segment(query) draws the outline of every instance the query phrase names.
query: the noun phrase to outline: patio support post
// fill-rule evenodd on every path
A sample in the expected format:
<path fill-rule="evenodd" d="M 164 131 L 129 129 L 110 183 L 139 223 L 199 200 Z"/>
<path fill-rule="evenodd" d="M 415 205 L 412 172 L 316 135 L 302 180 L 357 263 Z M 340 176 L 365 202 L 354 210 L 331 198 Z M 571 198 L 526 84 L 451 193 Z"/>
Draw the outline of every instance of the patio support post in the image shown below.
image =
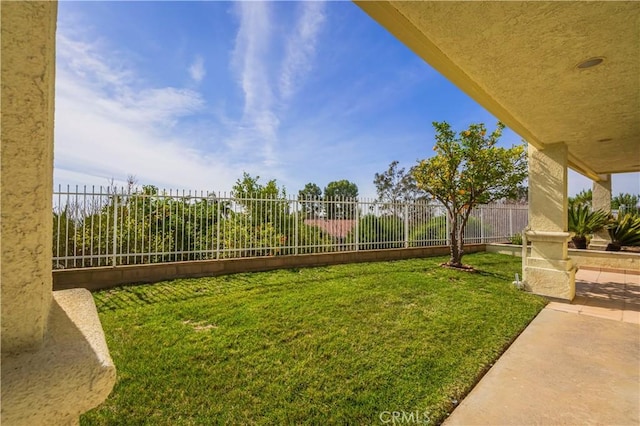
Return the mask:
<path fill-rule="evenodd" d="M 611 214 L 611 174 L 600 175 L 601 180 L 593 182 L 592 193 L 592 206 L 593 210 L 603 210 Z M 589 245 L 589 249 L 596 250 L 605 250 L 607 246 L 611 241 L 606 229 L 603 229 L 595 233 Z"/>
<path fill-rule="evenodd" d="M 115 381 L 115 368 L 111 360 L 91 294 L 85 289 L 52 292 L 52 262 L 53 218 L 52 214 L 55 45 L 57 2 L 1 2 L 1 97 L 2 108 L 0 177 L 2 206 L 0 235 L 2 244 L 0 275 L 1 307 L 1 425 L 77 424 L 79 415 L 101 403 L 109 394 Z"/>
<path fill-rule="evenodd" d="M 532 242 L 531 253 L 524 263 L 523 276 L 527 278 L 524 283 L 525 289 L 537 294 L 561 299 L 572 300 L 575 295 L 575 268 L 568 256 L 568 242 L 571 235 L 567 230 L 568 223 L 567 170 L 567 147 L 563 142 L 545 146 L 544 150 L 538 150 L 530 144 L 528 149 L 529 163 L 529 229 L 526 233 L 527 239 Z"/>

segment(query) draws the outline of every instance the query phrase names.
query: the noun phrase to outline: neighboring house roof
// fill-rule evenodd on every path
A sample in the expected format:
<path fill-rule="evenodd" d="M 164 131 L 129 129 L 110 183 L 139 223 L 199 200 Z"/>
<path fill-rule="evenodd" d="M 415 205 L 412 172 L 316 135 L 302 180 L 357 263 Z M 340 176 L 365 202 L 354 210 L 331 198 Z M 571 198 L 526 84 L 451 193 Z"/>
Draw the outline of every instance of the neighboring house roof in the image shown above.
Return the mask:
<path fill-rule="evenodd" d="M 353 229 L 356 223 L 356 220 L 334 219 L 306 219 L 304 222 L 305 225 L 312 226 L 316 226 L 326 233 L 334 237 L 341 238 L 345 238 Z"/>

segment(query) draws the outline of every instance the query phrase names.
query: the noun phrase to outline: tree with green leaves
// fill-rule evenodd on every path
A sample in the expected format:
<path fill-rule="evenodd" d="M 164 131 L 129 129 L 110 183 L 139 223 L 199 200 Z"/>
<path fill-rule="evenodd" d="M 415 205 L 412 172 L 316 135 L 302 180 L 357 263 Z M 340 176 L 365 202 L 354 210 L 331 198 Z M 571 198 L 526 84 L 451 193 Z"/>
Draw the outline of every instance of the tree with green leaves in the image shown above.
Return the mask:
<path fill-rule="evenodd" d="M 312 219 L 320 217 L 322 210 L 322 191 L 320 187 L 314 183 L 307 183 L 303 189 L 298 192 L 298 199 L 301 203 L 302 209 L 306 218 Z"/>
<path fill-rule="evenodd" d="M 428 193 L 445 207 L 450 225 L 449 235 L 450 241 L 450 258 L 446 265 L 459 268 L 464 268 L 462 261 L 465 228 L 472 210 L 476 205 L 516 196 L 518 188 L 527 176 L 527 159 L 524 145 L 518 145 L 507 148 L 498 147 L 497 143 L 505 126 L 499 121 L 495 130 L 488 135 L 484 124 L 472 124 L 465 130 L 457 134 L 447 122 L 432 122 L 436 132 L 435 156 L 420 161 L 413 171 L 418 187 Z"/>
<path fill-rule="evenodd" d="M 378 196 L 377 200 L 383 204 L 384 210 L 394 215 L 398 215 L 398 204 L 412 201 L 426 201 L 429 195 L 423 190 L 419 188 L 411 169 L 405 172 L 405 168 L 399 168 L 399 161 L 392 161 L 387 170 L 381 173 L 376 173 L 374 177 L 374 183 Z"/>
<path fill-rule="evenodd" d="M 592 207 L 592 202 L 593 196 L 592 189 L 586 189 L 588 190 L 583 190 L 579 192 L 576 196 L 568 198 L 568 204 L 571 206 L 585 206 Z"/>
<path fill-rule="evenodd" d="M 623 214 L 629 213 L 634 214 L 638 214 L 639 210 L 639 199 L 638 195 L 634 195 L 629 193 L 620 193 L 612 198 L 611 203 L 611 208 L 618 211 Z"/>
<path fill-rule="evenodd" d="M 356 206 L 355 203 L 357 201 L 358 193 L 358 188 L 356 184 L 345 179 L 331 182 L 324 188 L 324 197 L 327 204 L 327 214 L 330 219 L 354 219 Z"/>
<path fill-rule="evenodd" d="M 279 188 L 275 179 L 270 180 L 265 185 L 259 182 L 260 176 L 253 177 L 244 171 L 242 178 L 237 180 L 232 189 L 233 196 L 237 203 L 241 204 L 253 224 L 257 224 L 269 222 L 274 223 L 278 223 L 278 219 L 289 214 L 289 204 L 286 200 L 286 192 L 285 188 Z"/>

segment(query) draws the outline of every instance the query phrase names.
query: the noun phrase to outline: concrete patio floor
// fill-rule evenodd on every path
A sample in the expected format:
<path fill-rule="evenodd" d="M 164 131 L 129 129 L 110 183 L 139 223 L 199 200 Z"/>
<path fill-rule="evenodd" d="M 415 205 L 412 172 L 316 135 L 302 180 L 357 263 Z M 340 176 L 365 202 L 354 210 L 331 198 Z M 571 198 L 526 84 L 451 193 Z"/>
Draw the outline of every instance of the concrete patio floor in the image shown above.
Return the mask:
<path fill-rule="evenodd" d="M 640 274 L 604 272 L 581 269 L 576 273 L 576 296 L 571 303 L 554 301 L 549 303 L 547 308 L 565 312 L 573 312 L 585 315 L 627 322 L 636 324 L 640 324 Z"/>
<path fill-rule="evenodd" d="M 581 270 L 577 273 L 576 298 L 572 303 L 552 302 L 538 315 L 447 419 L 444 425 L 640 425 L 640 323 L 638 315 L 640 308 L 640 275 Z"/>

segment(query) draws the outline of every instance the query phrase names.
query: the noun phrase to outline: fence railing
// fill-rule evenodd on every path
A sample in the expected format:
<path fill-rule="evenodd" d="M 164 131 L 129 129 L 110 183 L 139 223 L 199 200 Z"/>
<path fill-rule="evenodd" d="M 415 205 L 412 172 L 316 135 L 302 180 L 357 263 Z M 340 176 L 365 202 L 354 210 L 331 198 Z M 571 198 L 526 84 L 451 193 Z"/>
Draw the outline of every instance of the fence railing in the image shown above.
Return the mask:
<path fill-rule="evenodd" d="M 419 201 L 404 203 L 385 203 L 364 199 L 300 200 L 291 198 L 279 199 L 261 197 L 241 198 L 230 195 L 188 191 L 158 191 L 155 187 L 131 188 L 77 187 L 64 190 L 60 187 L 54 193 L 54 210 L 53 267 L 57 269 L 196 260 L 317 253 L 442 245 L 447 245 L 449 224 L 443 206 Z M 509 236 L 520 232 L 527 224 L 527 206 L 497 204 L 480 206 L 473 211 L 465 233 L 465 242 L 476 243 L 504 241 Z"/>

